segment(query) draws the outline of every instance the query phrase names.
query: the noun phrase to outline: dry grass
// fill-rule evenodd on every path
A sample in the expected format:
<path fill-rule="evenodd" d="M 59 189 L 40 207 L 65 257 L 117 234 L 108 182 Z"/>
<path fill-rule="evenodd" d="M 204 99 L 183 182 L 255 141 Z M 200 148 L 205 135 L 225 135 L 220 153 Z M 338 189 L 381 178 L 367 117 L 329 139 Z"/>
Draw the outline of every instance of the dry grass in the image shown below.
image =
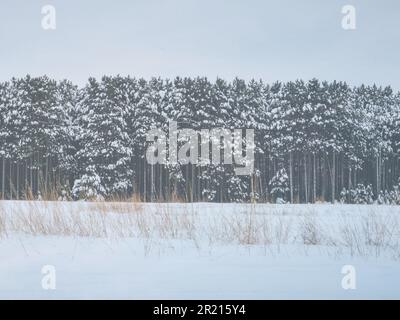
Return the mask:
<path fill-rule="evenodd" d="M 162 239 L 194 239 L 195 234 L 194 217 L 188 212 L 176 215 L 164 209 L 156 212 L 149 213 L 145 211 L 142 204 L 125 202 L 91 202 L 71 205 L 67 202 L 41 202 L 33 201 L 24 203 L 24 206 L 10 206 L 6 212 L 5 208 L 0 207 L 0 234 L 4 234 L 8 231 L 33 235 L 54 235 L 101 238 L 106 237 L 122 238 L 129 237 L 149 238 L 155 236 Z"/>
<path fill-rule="evenodd" d="M 349 249 L 353 255 L 358 255 L 367 256 L 372 254 L 379 256 L 384 251 L 390 251 L 399 256 L 400 234 L 400 230 L 399 219 L 397 215 L 381 215 L 371 212 L 366 215 L 357 218 L 353 217 L 348 217 L 344 218 L 341 224 L 340 229 L 342 244 Z"/>
<path fill-rule="evenodd" d="M 313 215 L 304 215 L 306 216 L 300 218 L 299 231 L 301 240 L 304 245 L 318 245 L 322 243 L 323 235 L 322 236 L 323 230 L 322 228 L 319 224 L 315 216 Z"/>
<path fill-rule="evenodd" d="M 400 258 L 400 224 L 397 214 L 379 214 L 372 211 L 367 214 L 344 214 L 333 218 L 311 212 L 302 214 L 274 211 L 260 213 L 255 210 L 247 210 L 236 212 L 220 212 L 220 214 L 202 214 L 189 205 L 179 205 L 179 211 L 177 205 L 145 204 L 134 201 L 118 202 L 86 202 L 82 203 L 31 201 L 29 202 L 0 202 L 0 236 L 5 238 L 8 234 L 17 233 L 46 236 L 50 235 L 99 238 L 138 238 L 146 240 L 147 245 L 154 242 L 162 242 L 170 240 L 191 240 L 197 247 L 204 246 L 207 242 L 210 246 L 221 245 L 280 247 L 293 244 L 308 248 L 314 247 L 332 249 L 348 252 L 352 255 L 365 256 L 388 254 L 392 257 Z"/>

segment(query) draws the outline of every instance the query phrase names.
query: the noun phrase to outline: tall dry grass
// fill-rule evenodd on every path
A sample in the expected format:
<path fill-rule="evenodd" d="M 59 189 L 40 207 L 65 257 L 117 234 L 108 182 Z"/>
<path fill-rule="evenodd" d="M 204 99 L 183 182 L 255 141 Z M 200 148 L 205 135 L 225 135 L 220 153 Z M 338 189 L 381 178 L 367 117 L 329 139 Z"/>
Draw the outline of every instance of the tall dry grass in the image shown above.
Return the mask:
<path fill-rule="evenodd" d="M 60 236 L 102 238 L 139 238 L 147 241 L 190 240 L 198 247 L 223 245 L 277 247 L 279 249 L 292 244 L 306 248 L 326 248 L 361 256 L 378 256 L 385 254 L 400 259 L 400 222 L 397 214 L 380 214 L 372 210 L 366 214 L 339 214 L 335 217 L 329 217 L 312 212 L 297 214 L 287 212 L 251 210 L 247 209 L 235 212 L 223 211 L 218 214 L 203 214 L 200 206 L 182 205 L 177 206 L 166 204 L 146 204 L 134 201 L 118 202 L 84 202 L 80 203 L 35 201 L 10 203 L 0 201 L 0 236 L 5 237 L 13 233 L 20 233 L 36 236 Z"/>

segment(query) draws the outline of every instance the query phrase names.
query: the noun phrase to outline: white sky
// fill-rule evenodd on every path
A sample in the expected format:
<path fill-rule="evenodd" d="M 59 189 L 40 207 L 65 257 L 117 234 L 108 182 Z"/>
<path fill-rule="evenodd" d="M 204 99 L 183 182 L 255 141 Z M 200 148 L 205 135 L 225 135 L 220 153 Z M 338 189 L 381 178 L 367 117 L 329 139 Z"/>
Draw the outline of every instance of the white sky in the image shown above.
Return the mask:
<path fill-rule="evenodd" d="M 57 79 L 67 78 L 80 85 L 84 84 L 89 76 L 96 76 L 118 74 L 149 78 L 153 76 L 169 77 L 182 76 L 207 76 L 212 80 L 219 76 L 229 80 L 236 76 L 247 79 L 261 78 L 267 81 L 305 79 L 316 77 L 322 80 L 343 80 L 355 85 L 362 83 L 370 84 L 391 85 L 396 89 L 400 89 L 399 63 L 400 49 L 400 1 L 395 0 L 177 0 L 0 0 L 0 81 L 28 74 L 36 76 L 46 74 Z M 343 30 L 341 26 L 341 7 L 352 3 L 357 9 L 357 29 L 352 31 Z M 47 4 L 54 5 L 57 11 L 57 30 L 46 31 L 41 28 L 41 7 Z"/>

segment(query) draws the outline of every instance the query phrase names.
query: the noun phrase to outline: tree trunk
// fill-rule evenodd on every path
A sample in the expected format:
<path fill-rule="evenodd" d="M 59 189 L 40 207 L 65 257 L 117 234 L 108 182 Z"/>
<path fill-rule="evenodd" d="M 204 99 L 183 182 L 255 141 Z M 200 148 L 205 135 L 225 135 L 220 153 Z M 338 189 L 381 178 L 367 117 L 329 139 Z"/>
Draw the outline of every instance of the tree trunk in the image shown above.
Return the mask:
<path fill-rule="evenodd" d="M 307 154 L 304 154 L 304 178 L 305 194 L 305 203 L 308 203 L 308 184 L 307 167 Z"/>
<path fill-rule="evenodd" d="M 313 155 L 313 201 L 315 204 L 316 200 L 316 178 L 317 180 L 316 171 L 316 156 L 314 152 Z"/>
<path fill-rule="evenodd" d="M 3 159 L 2 166 L 2 198 L 4 201 L 5 197 L 5 165 L 6 159 L 3 155 L 2 161 Z"/>
<path fill-rule="evenodd" d="M 336 183 L 336 170 L 335 151 L 333 151 L 333 155 L 332 157 L 333 161 L 332 166 L 331 180 L 332 182 L 332 191 L 331 189 L 332 194 L 331 199 L 332 197 L 332 203 L 336 202 L 335 201 L 335 194 L 336 194 L 335 190 L 336 186 L 335 181 Z"/>
<path fill-rule="evenodd" d="M 290 199 L 291 203 L 294 203 L 293 192 L 293 155 L 291 151 L 290 153 L 289 167 L 289 171 L 290 189 Z"/>

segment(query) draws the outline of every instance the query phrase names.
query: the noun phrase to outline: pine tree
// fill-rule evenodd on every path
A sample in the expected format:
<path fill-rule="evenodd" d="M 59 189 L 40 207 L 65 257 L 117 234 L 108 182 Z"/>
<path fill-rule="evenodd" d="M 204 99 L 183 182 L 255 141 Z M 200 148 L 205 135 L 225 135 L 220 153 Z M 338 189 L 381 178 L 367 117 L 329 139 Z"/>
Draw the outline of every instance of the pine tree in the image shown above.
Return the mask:
<path fill-rule="evenodd" d="M 83 134 L 80 138 L 82 149 L 79 151 L 77 156 L 84 165 L 85 169 L 83 173 L 95 178 L 96 185 L 102 186 L 97 192 L 103 196 L 109 196 L 121 194 L 125 194 L 131 186 L 131 173 L 130 162 L 132 154 L 132 150 L 130 147 L 130 138 L 127 132 L 125 116 L 127 112 L 127 107 L 124 101 L 124 95 L 120 85 L 124 80 L 120 77 L 103 77 L 102 82 L 97 82 L 95 79 L 91 78 L 85 89 L 85 93 L 80 103 L 83 111 L 80 124 L 82 129 Z M 97 183 L 97 174 L 100 178 L 100 183 Z"/>
<path fill-rule="evenodd" d="M 276 173 L 269 182 L 271 193 L 276 203 L 285 203 L 285 198 L 286 200 L 287 193 L 290 189 L 289 188 L 289 178 L 286 172 L 285 168 L 281 167 Z"/>

